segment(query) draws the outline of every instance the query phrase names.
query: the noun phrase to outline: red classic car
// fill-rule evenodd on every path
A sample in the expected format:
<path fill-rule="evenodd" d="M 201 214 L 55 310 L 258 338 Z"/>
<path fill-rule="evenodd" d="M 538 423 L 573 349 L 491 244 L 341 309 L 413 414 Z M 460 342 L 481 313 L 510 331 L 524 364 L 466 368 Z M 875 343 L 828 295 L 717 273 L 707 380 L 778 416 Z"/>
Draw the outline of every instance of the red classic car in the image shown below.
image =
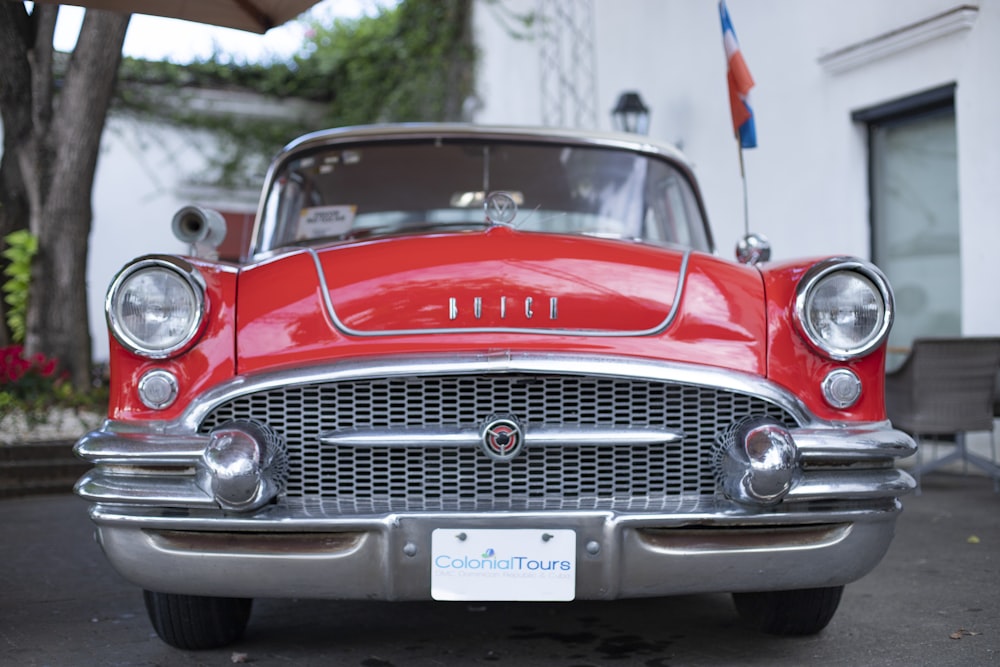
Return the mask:
<path fill-rule="evenodd" d="M 767 633 L 804 634 L 822 630 L 836 610 L 843 587 L 873 569 L 888 548 L 903 495 L 914 481 L 893 462 L 914 452 L 914 441 L 889 425 L 884 408 L 884 345 L 893 315 L 892 292 L 880 270 L 863 260 L 836 257 L 769 265 L 716 257 L 693 172 L 676 151 L 639 136 L 444 125 L 405 125 L 334 130 L 304 136 L 278 155 L 266 179 L 248 262 L 213 260 L 220 216 L 192 206 L 177 213 L 174 230 L 192 245 L 192 256 L 144 256 L 127 265 L 112 283 L 106 303 L 111 336 L 112 394 L 107 422 L 78 441 L 76 452 L 95 466 L 76 486 L 91 507 L 100 542 L 117 571 L 143 589 L 152 624 L 165 642 L 188 649 L 225 645 L 244 633 L 253 597 L 543 601 L 732 592 L 741 617 Z"/>

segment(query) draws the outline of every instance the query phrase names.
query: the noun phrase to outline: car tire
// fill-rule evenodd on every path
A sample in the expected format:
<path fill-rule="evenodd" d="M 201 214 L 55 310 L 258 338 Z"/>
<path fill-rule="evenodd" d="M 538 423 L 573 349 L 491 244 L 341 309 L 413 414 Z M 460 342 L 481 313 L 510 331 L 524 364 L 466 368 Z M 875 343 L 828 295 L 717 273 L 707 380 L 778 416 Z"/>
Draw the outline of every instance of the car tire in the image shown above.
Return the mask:
<path fill-rule="evenodd" d="M 748 626 L 756 630 L 775 635 L 809 635 L 817 633 L 827 626 L 837 609 L 845 586 L 835 587 L 746 593 L 733 593 L 733 599 L 737 610 L 743 622 Z"/>
<path fill-rule="evenodd" d="M 152 625 L 159 636 L 165 643 L 180 649 L 197 650 L 223 647 L 239 639 L 247 626 L 252 606 L 252 599 L 211 597 L 161 593 L 146 590 L 144 594 L 146 608 Z"/>

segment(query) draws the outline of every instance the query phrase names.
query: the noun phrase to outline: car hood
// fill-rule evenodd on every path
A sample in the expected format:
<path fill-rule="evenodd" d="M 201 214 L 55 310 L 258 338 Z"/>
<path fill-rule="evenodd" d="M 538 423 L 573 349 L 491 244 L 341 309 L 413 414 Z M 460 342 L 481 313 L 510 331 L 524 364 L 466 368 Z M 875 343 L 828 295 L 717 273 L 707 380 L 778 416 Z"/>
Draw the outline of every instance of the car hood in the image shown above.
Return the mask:
<path fill-rule="evenodd" d="M 680 297 L 687 254 L 639 244 L 591 238 L 516 232 L 500 226 L 483 232 L 436 234 L 382 239 L 328 248 L 315 253 L 335 325 L 347 334 L 379 334 L 426 331 L 523 330 L 605 334 L 652 333 L 667 326 L 675 312 L 674 307 Z"/>
<path fill-rule="evenodd" d="M 698 252 L 616 240 L 522 232 L 500 227 L 485 231 L 387 237 L 284 252 L 240 270 L 237 303 L 237 354 L 240 373 L 369 355 L 516 351 L 585 352 L 672 360 L 759 373 L 764 370 L 767 332 L 764 284 L 759 270 Z"/>

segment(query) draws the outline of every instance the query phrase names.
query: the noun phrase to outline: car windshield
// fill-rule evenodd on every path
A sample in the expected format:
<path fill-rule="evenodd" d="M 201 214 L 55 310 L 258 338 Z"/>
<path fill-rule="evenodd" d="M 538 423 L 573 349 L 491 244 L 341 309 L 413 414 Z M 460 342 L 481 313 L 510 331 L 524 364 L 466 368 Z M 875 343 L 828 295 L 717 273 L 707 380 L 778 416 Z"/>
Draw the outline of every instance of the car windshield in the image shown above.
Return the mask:
<path fill-rule="evenodd" d="M 667 160 L 623 149 L 544 143 L 429 139 L 336 145 L 290 157 L 273 175 L 257 246 L 261 252 L 289 245 L 309 245 L 344 239 L 443 230 L 477 230 L 491 224 L 507 224 L 521 231 L 588 235 L 710 250 L 707 232 L 696 197 L 684 175 Z"/>

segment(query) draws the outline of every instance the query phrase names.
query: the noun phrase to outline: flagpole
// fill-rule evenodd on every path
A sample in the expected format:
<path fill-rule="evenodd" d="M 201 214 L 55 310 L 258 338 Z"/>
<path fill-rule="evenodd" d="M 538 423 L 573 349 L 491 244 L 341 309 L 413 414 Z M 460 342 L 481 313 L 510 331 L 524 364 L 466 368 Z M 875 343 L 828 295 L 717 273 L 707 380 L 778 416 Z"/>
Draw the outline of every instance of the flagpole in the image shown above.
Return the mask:
<path fill-rule="evenodd" d="M 743 145 L 738 134 L 737 141 L 741 179 L 742 183 L 743 197 L 744 221 L 744 231 L 745 235 L 749 235 L 748 192 L 743 153 Z"/>
<path fill-rule="evenodd" d="M 724 0 L 719 0 L 719 10 L 723 35 L 723 43 L 727 60 L 727 77 L 734 132 L 737 144 L 743 193 L 744 225 L 745 235 L 749 235 L 748 187 L 743 153 L 743 149 L 756 147 L 756 138 L 753 111 L 749 103 L 749 94 L 755 83 L 742 56 L 737 38 Z"/>

